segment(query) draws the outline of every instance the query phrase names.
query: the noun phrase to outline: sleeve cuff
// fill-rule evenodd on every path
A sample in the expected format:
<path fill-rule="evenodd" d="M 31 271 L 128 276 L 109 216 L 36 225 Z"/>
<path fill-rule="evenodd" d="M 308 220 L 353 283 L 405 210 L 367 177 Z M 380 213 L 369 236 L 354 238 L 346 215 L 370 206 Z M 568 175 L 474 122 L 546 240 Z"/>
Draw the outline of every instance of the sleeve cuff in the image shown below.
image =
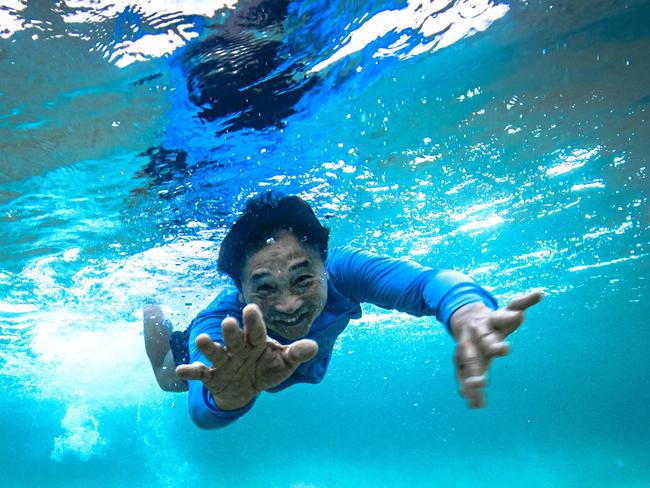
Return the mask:
<path fill-rule="evenodd" d="M 215 416 L 223 420 L 234 420 L 242 416 L 251 410 L 257 398 L 257 396 L 252 399 L 248 404 L 238 409 L 232 410 L 222 410 L 217 406 L 211 393 L 203 385 L 202 389 L 204 402 L 208 410 Z"/>
<path fill-rule="evenodd" d="M 457 285 L 447 292 L 440 302 L 436 314 L 438 320 L 442 322 L 451 335 L 450 319 L 454 312 L 463 306 L 472 303 L 481 302 L 491 309 L 494 310 L 498 309 L 498 304 L 494 297 L 482 288 L 475 284 L 466 284 Z"/>

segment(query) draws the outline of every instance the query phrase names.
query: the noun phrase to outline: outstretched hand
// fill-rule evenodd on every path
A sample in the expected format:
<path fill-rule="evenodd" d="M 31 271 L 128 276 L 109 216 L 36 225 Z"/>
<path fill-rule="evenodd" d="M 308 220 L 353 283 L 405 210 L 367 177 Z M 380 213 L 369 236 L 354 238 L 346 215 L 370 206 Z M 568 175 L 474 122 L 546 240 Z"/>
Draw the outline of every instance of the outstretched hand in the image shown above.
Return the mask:
<path fill-rule="evenodd" d="M 289 345 L 282 345 L 267 337 L 266 328 L 261 311 L 257 305 L 251 304 L 243 309 L 243 331 L 235 318 L 229 317 L 223 320 L 222 325 L 223 345 L 212 341 L 208 334 L 200 334 L 196 339 L 196 344 L 201 353 L 212 363 L 211 368 L 198 361 L 188 365 L 181 365 L 176 368 L 176 374 L 181 378 L 188 380 L 200 380 L 212 394 L 218 407 L 224 410 L 233 410 L 245 406 L 261 391 L 276 386 L 289 377 L 301 363 L 308 361 L 317 353 L 318 347 L 316 342 L 306 339 L 299 340 Z"/>
<path fill-rule="evenodd" d="M 457 377 L 461 395 L 466 398 L 471 408 L 482 408 L 485 404 L 484 389 L 487 383 L 487 371 L 493 358 L 508 355 L 511 346 L 504 339 L 517 329 L 524 321 L 524 312 L 532 306 L 540 302 L 543 296 L 542 292 L 536 291 L 513 299 L 507 307 L 494 311 L 490 309 L 481 303 L 474 303 L 466 305 L 455 311 L 450 320 L 450 326 L 457 343 L 454 359 Z"/>

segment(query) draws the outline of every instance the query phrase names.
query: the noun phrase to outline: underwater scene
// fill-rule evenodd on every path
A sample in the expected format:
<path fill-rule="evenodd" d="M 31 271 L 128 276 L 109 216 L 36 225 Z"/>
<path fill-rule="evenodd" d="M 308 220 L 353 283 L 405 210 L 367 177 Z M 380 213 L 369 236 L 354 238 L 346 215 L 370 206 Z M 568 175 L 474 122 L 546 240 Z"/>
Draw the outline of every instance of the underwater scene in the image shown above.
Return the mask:
<path fill-rule="evenodd" d="M 0 8 L 0 487 L 181 487 L 650 487 L 650 125 L 650 2 L 637 0 L 369 0 L 363 1 L 287 0 L 4 0 Z M 352 321 L 337 340 L 327 374 L 319 385 L 297 384 L 277 394 L 261 393 L 252 411 L 223 429 L 202 430 L 189 418 L 187 393 L 164 392 L 157 384 L 144 347 L 142 306 L 152 298 L 160 303 L 175 330 L 182 331 L 231 281 L 216 269 L 220 243 L 249 198 L 270 189 L 303 197 L 330 231 L 330 246 L 350 245 L 382 255 L 413 260 L 427 267 L 461 270 L 494 295 L 501 306 L 523 293 L 542 289 L 545 299 L 526 313 L 526 322 L 509 339 L 513 351 L 490 366 L 485 409 L 471 409 L 459 393 L 454 370 L 454 338 L 434 317 L 417 317 L 364 303 L 362 319 Z"/>

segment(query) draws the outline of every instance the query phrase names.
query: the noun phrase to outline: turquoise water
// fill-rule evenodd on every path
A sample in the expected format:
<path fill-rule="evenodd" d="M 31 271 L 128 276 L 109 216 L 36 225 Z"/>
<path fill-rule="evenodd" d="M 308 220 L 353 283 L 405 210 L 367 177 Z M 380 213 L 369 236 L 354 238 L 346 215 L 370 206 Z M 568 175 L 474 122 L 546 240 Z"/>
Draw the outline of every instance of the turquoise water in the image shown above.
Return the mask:
<path fill-rule="evenodd" d="M 650 225 L 648 166 L 650 131 L 646 118 L 650 95 L 650 2 L 491 2 L 425 2 L 420 8 L 397 1 L 292 3 L 276 23 L 248 29 L 253 37 L 277 40 L 274 71 L 256 86 L 259 99 L 242 104 L 240 114 L 201 115 L 187 79 L 212 84 L 210 65 L 209 41 L 234 15 L 202 2 L 177 2 L 173 12 L 141 4 L 63 2 L 53 9 L 40 2 L 9 2 L 0 12 L 0 408 L 0 468 L 2 486 L 174 486 L 193 485 L 283 487 L 507 486 L 650 487 L 649 355 Z M 492 365 L 486 409 L 470 411 L 457 393 L 452 367 L 453 342 L 437 323 L 371 307 L 340 338 L 326 379 L 319 385 L 300 385 L 276 395 L 263 394 L 252 412 L 225 430 L 202 432 L 188 418 L 185 395 L 159 391 L 144 353 L 139 306 L 152 294 L 165 304 L 176 328 L 182 329 L 226 283 L 216 272 L 216 253 L 225 229 L 248 196 L 271 186 L 298 193 L 311 200 L 331 229 L 334 246 L 349 243 L 383 253 L 463 270 L 491 289 L 501 303 L 531 288 L 543 288 L 547 296 L 512 338 L 513 353 Z"/>

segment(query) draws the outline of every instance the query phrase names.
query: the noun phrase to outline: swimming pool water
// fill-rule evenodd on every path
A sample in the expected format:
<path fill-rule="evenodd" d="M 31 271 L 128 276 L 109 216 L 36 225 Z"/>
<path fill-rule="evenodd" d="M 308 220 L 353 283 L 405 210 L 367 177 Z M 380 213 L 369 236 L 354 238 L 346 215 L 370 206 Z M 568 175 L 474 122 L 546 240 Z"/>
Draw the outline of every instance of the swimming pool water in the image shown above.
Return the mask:
<path fill-rule="evenodd" d="M 200 485 L 280 487 L 511 486 L 650 487 L 648 280 L 650 233 L 647 108 L 650 101 L 650 2 L 529 2 L 321 2 L 266 3 L 274 9 L 229 37 L 224 35 L 235 13 L 204 2 L 176 2 L 172 9 L 151 3 L 63 1 L 53 7 L 41 2 L 5 2 L 0 14 L 0 449 L 1 486 L 163 486 Z M 277 395 L 263 394 L 252 412 L 225 430 L 202 432 L 189 420 L 185 395 L 159 392 L 144 353 L 139 306 L 151 295 L 163 302 L 176 328 L 182 329 L 226 283 L 216 271 L 216 253 L 223 234 L 249 196 L 271 186 L 309 198 L 332 231 L 333 245 L 349 243 L 382 253 L 463 270 L 488 287 L 502 303 L 531 288 L 543 288 L 547 296 L 512 338 L 513 354 L 496 362 L 491 371 L 487 409 L 470 411 L 456 392 L 452 366 L 453 342 L 433 319 L 416 319 L 370 306 L 339 340 L 326 380 L 320 385 L 299 385 Z"/>

